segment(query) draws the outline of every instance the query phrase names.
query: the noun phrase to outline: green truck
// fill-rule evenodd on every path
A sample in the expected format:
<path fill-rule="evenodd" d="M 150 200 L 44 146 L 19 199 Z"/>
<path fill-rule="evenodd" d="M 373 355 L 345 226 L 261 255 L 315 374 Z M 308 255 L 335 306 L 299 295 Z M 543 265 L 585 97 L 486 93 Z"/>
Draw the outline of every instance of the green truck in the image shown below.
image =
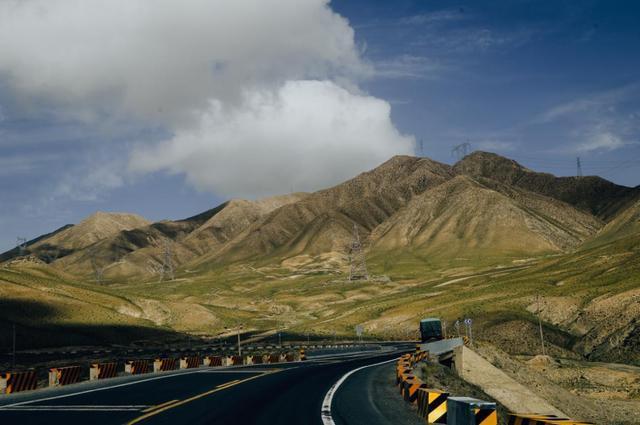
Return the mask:
<path fill-rule="evenodd" d="M 442 325 L 440 319 L 436 318 L 425 318 L 420 321 L 420 327 L 421 341 L 422 343 L 441 340 L 443 339 Z"/>

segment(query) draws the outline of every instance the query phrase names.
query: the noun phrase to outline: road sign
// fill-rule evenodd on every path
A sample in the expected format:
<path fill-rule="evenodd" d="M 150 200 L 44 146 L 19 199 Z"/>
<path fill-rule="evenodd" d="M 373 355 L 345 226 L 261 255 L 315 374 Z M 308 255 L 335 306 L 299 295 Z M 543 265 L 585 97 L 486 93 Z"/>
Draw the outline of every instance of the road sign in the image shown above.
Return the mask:
<path fill-rule="evenodd" d="M 355 327 L 355 331 L 358 337 L 362 336 L 364 329 L 365 328 L 361 325 L 356 325 Z"/>
<path fill-rule="evenodd" d="M 468 318 L 464 320 L 465 325 L 470 326 L 472 323 L 472 319 Z"/>

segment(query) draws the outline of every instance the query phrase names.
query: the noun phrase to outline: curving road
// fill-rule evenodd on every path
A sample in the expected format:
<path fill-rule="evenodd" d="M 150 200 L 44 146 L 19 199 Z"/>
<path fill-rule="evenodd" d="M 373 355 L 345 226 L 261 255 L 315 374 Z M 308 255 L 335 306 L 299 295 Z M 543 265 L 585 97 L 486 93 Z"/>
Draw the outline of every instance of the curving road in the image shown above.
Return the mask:
<path fill-rule="evenodd" d="M 174 424 L 178 423 L 201 424 L 296 424 L 379 425 L 423 423 L 403 402 L 392 383 L 394 372 L 393 362 L 387 362 L 398 357 L 401 350 L 394 351 L 321 356 L 302 362 L 272 365 L 220 368 L 203 368 L 131 377 L 122 377 L 100 382 L 87 382 L 65 387 L 0 397 L 0 423 L 49 424 L 53 423 L 78 424 Z M 330 414 L 321 419 L 321 409 L 332 386 L 335 391 L 331 399 Z M 340 380 L 340 387 L 333 387 Z"/>

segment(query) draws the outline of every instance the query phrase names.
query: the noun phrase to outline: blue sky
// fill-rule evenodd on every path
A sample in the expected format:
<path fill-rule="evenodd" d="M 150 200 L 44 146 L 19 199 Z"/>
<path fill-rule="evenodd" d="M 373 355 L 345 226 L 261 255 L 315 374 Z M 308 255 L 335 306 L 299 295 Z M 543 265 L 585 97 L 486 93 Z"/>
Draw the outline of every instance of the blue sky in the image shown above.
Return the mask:
<path fill-rule="evenodd" d="M 563 175 L 575 175 L 576 156 L 581 156 L 584 174 L 598 174 L 623 185 L 640 185 L 640 5 L 632 1 L 390 1 L 308 0 L 308 6 L 286 0 L 259 11 L 261 2 L 248 2 L 246 9 L 219 2 L 184 2 L 178 15 L 168 3 L 136 2 L 165 10 L 138 16 L 139 9 L 111 11 L 64 7 L 69 1 L 26 0 L 19 15 L 9 0 L 0 2 L 0 58 L 0 251 L 14 246 L 17 235 L 31 238 L 68 223 L 75 223 L 96 210 L 134 212 L 153 220 L 183 218 L 200 212 L 234 196 L 252 197 L 325 187 L 370 168 L 395 153 L 411 153 L 423 143 L 423 155 L 452 164 L 451 147 L 468 141 L 474 149 L 493 151 L 515 159 L 532 169 Z M 182 30 L 167 38 L 164 25 Z M 45 6 L 51 10 L 45 17 L 32 11 Z M 124 20 L 134 25 L 113 29 Z M 208 25 L 220 15 L 224 22 Z"/>

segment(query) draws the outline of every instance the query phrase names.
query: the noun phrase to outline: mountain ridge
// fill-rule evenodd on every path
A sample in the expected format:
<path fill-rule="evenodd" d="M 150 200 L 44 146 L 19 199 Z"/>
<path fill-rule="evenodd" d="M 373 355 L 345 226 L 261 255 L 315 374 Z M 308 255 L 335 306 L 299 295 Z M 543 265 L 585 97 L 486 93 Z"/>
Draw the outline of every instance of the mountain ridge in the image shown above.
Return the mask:
<path fill-rule="evenodd" d="M 318 256 L 330 253 L 347 254 L 355 223 L 363 241 L 374 251 L 414 249 L 456 255 L 469 251 L 492 249 L 500 253 L 539 254 L 546 252 L 564 252 L 576 249 L 586 240 L 590 240 L 638 198 L 638 189 L 618 185 L 598 177 L 560 177 L 533 171 L 508 158 L 486 152 L 474 152 L 453 165 L 413 156 L 395 156 L 373 169 L 332 187 L 310 193 L 298 193 L 276 196 L 255 201 L 232 199 L 204 212 L 179 220 L 150 223 L 138 216 L 128 216 L 130 223 L 106 228 L 104 234 L 85 232 L 83 241 L 55 261 L 54 265 L 75 274 L 91 275 L 97 265 L 113 278 L 148 275 L 155 265 L 161 264 L 165 245 L 169 245 L 175 267 L 197 268 L 204 265 L 252 261 L 280 262 L 301 255 Z M 125 216 L 106 216 L 96 213 L 75 226 L 39 240 L 40 245 L 55 246 L 65 240 L 65 233 L 87 227 L 87 223 L 106 223 L 117 218 L 126 222 Z"/>

